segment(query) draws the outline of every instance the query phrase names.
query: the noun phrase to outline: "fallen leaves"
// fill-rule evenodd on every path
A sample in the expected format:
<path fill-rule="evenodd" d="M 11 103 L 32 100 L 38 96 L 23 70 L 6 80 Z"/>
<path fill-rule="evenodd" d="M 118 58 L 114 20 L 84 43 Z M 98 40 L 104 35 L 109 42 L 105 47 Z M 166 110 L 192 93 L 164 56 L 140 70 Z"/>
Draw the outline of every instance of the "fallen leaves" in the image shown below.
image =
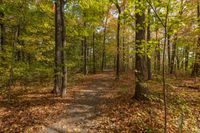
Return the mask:
<path fill-rule="evenodd" d="M 31 92 L 26 93 L 28 94 L 18 96 L 17 95 L 18 99 L 13 99 L 13 101 L 10 105 L 8 104 L 7 104 L 6 100 L 1 99 L 0 106 L 1 104 L 0 113 L 0 132 L 10 133 L 15 132 L 24 132 L 29 129 L 33 127 L 39 127 L 42 125 L 46 125 L 52 122 L 53 121 L 47 121 L 50 115 L 52 119 L 57 117 L 57 116 L 63 112 L 64 104 L 65 102 L 66 104 L 67 99 L 63 99 L 56 97 L 49 93 L 47 93 L 47 91 L 51 92 L 50 91 L 45 89 L 45 93 L 43 89 L 42 91 L 41 87 L 39 90 L 34 88 L 32 88 Z"/>
<path fill-rule="evenodd" d="M 85 93 L 91 93 L 91 96 L 97 96 L 102 101 L 94 102 L 99 99 L 92 99 L 94 103 L 84 103 L 88 101 L 85 99 L 79 100 L 80 104 L 92 104 L 98 103 L 96 109 L 96 116 L 92 119 L 90 119 L 90 124 L 88 125 L 82 121 L 77 124 L 77 132 L 80 131 L 79 128 L 84 127 L 88 132 L 92 131 L 96 131 L 104 133 L 131 133 L 135 132 L 139 133 L 148 132 L 163 132 L 163 126 L 164 116 L 162 98 L 162 84 L 156 81 L 152 81 L 148 83 L 151 91 L 150 95 L 148 96 L 149 100 L 143 101 L 137 101 L 132 99 L 134 91 L 133 77 L 129 75 L 122 75 L 121 79 L 117 82 L 115 82 L 114 77 L 110 74 L 98 74 L 95 76 L 90 75 L 86 77 L 79 76 L 77 84 L 68 92 L 68 96 L 63 99 L 56 97 L 49 93 L 50 87 L 45 87 L 44 91 L 41 87 L 37 86 L 38 89 L 29 87 L 30 91 L 28 91 L 22 95 L 18 95 L 11 105 L 6 104 L 5 100 L 1 98 L 0 109 L 0 132 L 32 132 L 37 131 L 45 125 L 49 125 L 57 119 L 68 111 L 66 107 L 84 96 Z M 197 90 L 178 86 L 180 81 L 174 80 L 169 83 L 174 86 L 168 89 L 168 113 L 167 117 L 168 123 L 168 131 L 171 133 L 178 132 L 180 128 L 181 119 L 183 118 L 183 132 L 194 132 L 198 130 L 198 123 L 200 116 L 200 109 L 198 105 L 200 104 L 200 95 Z M 81 93 L 78 98 L 76 94 L 81 92 Z M 86 97 L 89 101 L 91 97 Z M 101 94 L 96 94 L 97 91 Z M 19 91 L 17 94 L 21 94 Z"/>

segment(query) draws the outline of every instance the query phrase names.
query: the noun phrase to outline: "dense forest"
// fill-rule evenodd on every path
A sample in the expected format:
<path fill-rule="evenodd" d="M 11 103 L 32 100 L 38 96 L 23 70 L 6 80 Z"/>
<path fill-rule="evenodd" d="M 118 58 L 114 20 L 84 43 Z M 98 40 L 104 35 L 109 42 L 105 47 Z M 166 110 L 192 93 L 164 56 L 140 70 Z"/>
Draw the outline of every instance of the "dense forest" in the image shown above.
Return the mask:
<path fill-rule="evenodd" d="M 87 132 L 124 133 L 152 133 L 156 132 L 173 133 L 200 133 L 200 0 L 0 0 L 0 132 L 10 133 L 14 132 L 59 133 L 83 133 Z"/>

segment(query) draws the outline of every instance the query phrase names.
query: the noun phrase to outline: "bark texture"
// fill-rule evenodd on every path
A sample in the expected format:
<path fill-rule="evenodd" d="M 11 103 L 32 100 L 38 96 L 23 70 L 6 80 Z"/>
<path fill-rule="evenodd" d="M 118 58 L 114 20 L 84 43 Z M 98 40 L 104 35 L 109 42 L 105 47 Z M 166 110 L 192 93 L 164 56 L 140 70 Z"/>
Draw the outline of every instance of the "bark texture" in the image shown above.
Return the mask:
<path fill-rule="evenodd" d="M 145 98 L 144 94 L 145 94 L 147 90 L 145 81 L 147 80 L 147 76 L 146 59 L 146 55 L 141 52 L 142 50 L 143 52 L 143 43 L 145 40 L 145 29 L 144 25 L 145 21 L 145 12 L 143 9 L 142 13 L 136 13 L 136 24 L 138 27 L 136 29 L 136 33 L 135 37 L 136 45 L 135 69 L 135 75 L 136 79 L 135 88 L 135 98 L 138 99 L 143 99 Z M 136 8 L 137 10 L 138 8 L 140 9 L 139 5 L 137 5 Z M 142 2 L 144 1 L 138 0 L 138 2 Z M 139 27 L 141 28 L 138 28 Z"/>
<path fill-rule="evenodd" d="M 66 94 L 67 76 L 67 71 L 65 65 L 65 53 L 66 37 L 65 25 L 64 10 L 64 4 L 65 6 L 64 0 L 57 0 L 55 4 L 56 9 L 55 14 L 55 68 L 54 73 L 55 71 L 54 87 L 54 91 L 57 95 L 61 95 L 63 98 Z"/>
<path fill-rule="evenodd" d="M 193 64 L 192 76 L 196 76 L 200 75 L 200 35 L 198 36 L 197 45 L 197 49 L 195 59 L 194 66 Z M 200 2 L 198 2 L 197 5 L 197 14 L 198 26 L 200 29 Z"/>

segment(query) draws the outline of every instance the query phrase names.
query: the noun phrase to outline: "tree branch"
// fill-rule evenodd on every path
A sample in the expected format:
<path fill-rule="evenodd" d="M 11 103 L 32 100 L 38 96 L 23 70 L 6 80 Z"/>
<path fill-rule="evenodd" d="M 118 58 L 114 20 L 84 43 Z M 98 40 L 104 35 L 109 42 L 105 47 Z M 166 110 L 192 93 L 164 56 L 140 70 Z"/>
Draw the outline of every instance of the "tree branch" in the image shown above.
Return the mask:
<path fill-rule="evenodd" d="M 151 8 L 154 12 L 157 17 L 161 23 L 163 27 L 166 27 L 165 23 L 163 21 L 158 14 L 153 6 L 150 1 L 146 0 L 146 1 L 150 6 Z"/>

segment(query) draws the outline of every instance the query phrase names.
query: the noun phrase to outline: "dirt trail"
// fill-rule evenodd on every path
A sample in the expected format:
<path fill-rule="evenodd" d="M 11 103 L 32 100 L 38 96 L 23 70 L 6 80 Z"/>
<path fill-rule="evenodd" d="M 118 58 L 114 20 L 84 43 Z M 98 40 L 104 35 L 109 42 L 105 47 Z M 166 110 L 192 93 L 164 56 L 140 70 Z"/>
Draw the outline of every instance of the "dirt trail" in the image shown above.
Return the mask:
<path fill-rule="evenodd" d="M 108 74 L 98 74 L 94 76 L 89 76 L 81 83 L 82 87 L 75 88 L 71 91 L 73 91 L 73 97 L 69 104 L 67 105 L 66 106 L 67 114 L 65 114 L 61 115 L 59 120 L 55 123 L 49 126 L 45 127 L 40 133 L 79 133 L 79 132 L 83 133 L 92 132 L 96 132 L 97 130 L 95 127 L 95 120 L 101 113 L 101 109 L 99 109 L 100 105 L 105 103 L 109 103 L 109 100 L 108 95 L 114 93 L 112 89 L 112 87 L 114 79 L 111 73 L 106 73 Z"/>

